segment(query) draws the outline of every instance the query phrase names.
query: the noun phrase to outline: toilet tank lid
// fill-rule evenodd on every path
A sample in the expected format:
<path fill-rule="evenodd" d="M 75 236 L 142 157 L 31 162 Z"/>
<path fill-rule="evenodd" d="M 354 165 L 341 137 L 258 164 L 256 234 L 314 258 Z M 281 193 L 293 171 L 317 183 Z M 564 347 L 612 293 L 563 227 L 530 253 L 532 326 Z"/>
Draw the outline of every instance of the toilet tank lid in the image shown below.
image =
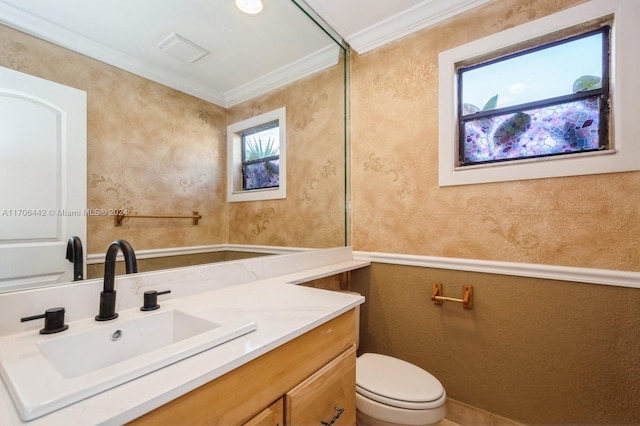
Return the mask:
<path fill-rule="evenodd" d="M 442 384 L 431 374 L 417 366 L 399 359 L 380 354 L 366 353 L 357 358 L 356 365 L 356 382 L 357 386 L 368 391 L 390 399 L 417 403 L 434 401 L 442 397 L 444 390 Z"/>

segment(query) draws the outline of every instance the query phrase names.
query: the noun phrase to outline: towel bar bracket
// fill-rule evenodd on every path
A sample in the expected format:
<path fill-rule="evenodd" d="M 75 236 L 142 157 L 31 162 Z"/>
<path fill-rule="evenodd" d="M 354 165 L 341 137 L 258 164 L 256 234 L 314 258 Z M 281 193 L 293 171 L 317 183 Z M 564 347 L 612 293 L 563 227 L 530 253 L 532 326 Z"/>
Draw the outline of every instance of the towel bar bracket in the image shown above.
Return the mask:
<path fill-rule="evenodd" d="M 463 285 L 462 288 L 463 297 L 461 299 L 443 296 L 442 283 L 434 282 L 432 286 L 432 293 L 431 300 L 437 305 L 441 305 L 444 301 L 448 301 L 462 303 L 463 308 L 468 309 L 473 309 L 473 286 Z"/>

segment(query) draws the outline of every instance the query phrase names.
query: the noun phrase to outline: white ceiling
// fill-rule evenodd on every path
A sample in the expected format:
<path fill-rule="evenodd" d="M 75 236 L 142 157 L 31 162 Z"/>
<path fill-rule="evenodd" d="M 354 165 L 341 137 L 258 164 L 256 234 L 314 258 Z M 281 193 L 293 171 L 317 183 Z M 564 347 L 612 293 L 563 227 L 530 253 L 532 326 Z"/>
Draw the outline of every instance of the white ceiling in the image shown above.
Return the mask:
<path fill-rule="evenodd" d="M 492 0 L 305 0 L 307 4 L 323 18 L 332 28 L 336 30 L 355 51 L 362 54 L 412 33 L 437 23 L 455 15 L 469 10 Z"/>
<path fill-rule="evenodd" d="M 150 79 L 225 107 L 238 103 L 335 64 L 339 60 L 340 48 L 290 0 L 264 0 L 265 8 L 261 14 L 253 16 L 243 14 L 236 9 L 233 0 L 64 0 L 0 0 L 0 23 L 20 30 Z M 490 0 L 306 0 L 307 4 L 316 12 L 358 53 L 363 53 Z M 162 51 L 157 45 L 174 33 L 211 52 L 193 63 L 183 62 Z"/>

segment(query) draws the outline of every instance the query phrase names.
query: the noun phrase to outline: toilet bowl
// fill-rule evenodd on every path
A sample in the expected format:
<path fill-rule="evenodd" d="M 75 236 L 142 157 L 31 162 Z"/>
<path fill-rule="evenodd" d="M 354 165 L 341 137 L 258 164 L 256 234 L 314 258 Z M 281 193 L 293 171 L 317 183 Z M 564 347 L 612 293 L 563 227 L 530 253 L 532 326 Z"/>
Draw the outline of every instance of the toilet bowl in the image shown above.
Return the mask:
<path fill-rule="evenodd" d="M 358 426 L 395 426 L 402 425 L 421 426 L 434 425 L 441 421 L 446 413 L 446 393 L 441 383 L 432 375 L 426 371 L 412 364 L 399 359 L 380 354 L 366 353 L 356 359 L 356 406 Z"/>
<path fill-rule="evenodd" d="M 403 360 L 380 354 L 365 353 L 356 358 L 356 410 L 358 426 L 425 426 L 434 425 L 441 421 L 446 416 L 446 393 L 441 383 L 431 374 L 419 367 Z M 356 345 L 359 346 L 359 307 L 356 307 Z"/>

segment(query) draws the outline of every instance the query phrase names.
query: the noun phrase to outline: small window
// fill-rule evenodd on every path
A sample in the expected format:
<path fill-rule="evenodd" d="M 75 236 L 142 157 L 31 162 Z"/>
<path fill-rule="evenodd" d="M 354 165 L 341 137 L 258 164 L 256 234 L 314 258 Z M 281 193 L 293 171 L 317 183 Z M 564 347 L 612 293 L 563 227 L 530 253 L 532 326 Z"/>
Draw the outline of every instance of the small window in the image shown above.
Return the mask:
<path fill-rule="evenodd" d="M 227 128 L 228 150 L 228 202 L 286 198 L 286 108 L 281 108 L 231 125 Z"/>
<path fill-rule="evenodd" d="M 609 74 L 609 26 L 603 26 L 597 30 L 502 57 L 483 63 L 458 67 L 458 82 L 459 151 L 458 166 L 466 166 L 507 161 L 608 150 Z"/>
<path fill-rule="evenodd" d="M 447 186 L 634 171 L 640 170 L 640 148 L 634 111 L 640 110 L 640 85 L 636 84 L 640 57 L 637 42 L 640 38 L 640 9 L 633 0 L 607 0 L 606 2 L 590 1 L 455 47 L 440 53 L 438 64 L 439 111 L 438 172 L 440 186 Z M 562 50 L 581 43 L 593 43 L 601 48 L 591 48 L 590 59 L 565 50 L 538 78 L 538 85 L 529 98 L 515 97 L 523 85 L 503 86 L 512 91 L 505 91 L 485 77 L 475 82 L 472 74 L 481 74 L 481 69 L 497 71 L 500 62 L 513 64 L 529 55 L 544 55 Z M 563 82 L 560 76 L 577 64 L 581 67 Z M 540 68 L 538 61 L 526 60 L 528 68 Z M 484 89 L 483 84 L 488 90 L 479 96 L 472 96 L 473 89 Z M 557 81 L 562 83 L 557 90 L 548 91 Z M 490 149 L 498 141 L 502 149 Z M 523 82 L 533 86 L 535 73 L 530 81 Z M 529 75 L 530 70 L 525 68 L 522 75 Z M 484 132 L 493 134 L 491 138 L 484 137 Z M 588 63 L 594 63 L 592 70 L 586 67 Z"/>
<path fill-rule="evenodd" d="M 242 170 L 243 190 L 252 190 L 279 187 L 280 176 L 279 171 L 279 154 L 280 150 L 279 125 L 277 121 L 260 127 L 247 130 L 241 134 L 242 146 Z"/>

